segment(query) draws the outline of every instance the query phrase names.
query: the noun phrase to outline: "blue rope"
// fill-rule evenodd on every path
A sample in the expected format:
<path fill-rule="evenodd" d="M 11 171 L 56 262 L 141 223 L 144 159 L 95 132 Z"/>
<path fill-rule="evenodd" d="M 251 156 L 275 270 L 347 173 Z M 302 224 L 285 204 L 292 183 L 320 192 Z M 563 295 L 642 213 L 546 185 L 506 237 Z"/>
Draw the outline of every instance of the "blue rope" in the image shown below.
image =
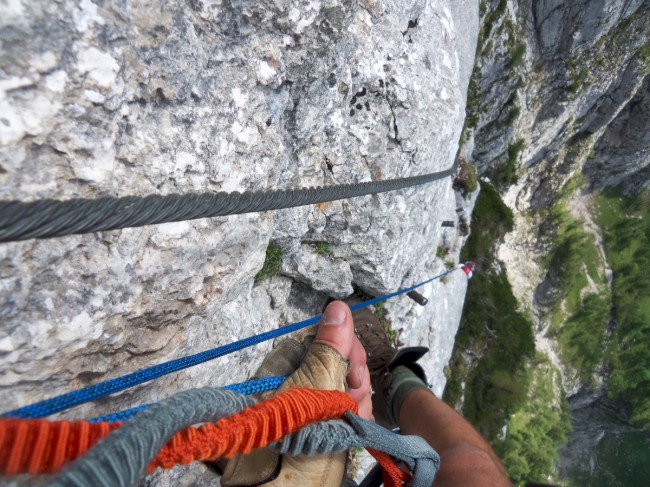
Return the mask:
<path fill-rule="evenodd" d="M 168 374 L 194 366 L 281 336 L 295 332 L 319 322 L 321 315 L 266 332 L 233 342 L 229 344 L 160 364 L 77 390 L 49 399 L 7 412 L 1 417 L 32 419 L 46 417 L 81 404 L 97 400 L 112 394 L 144 383 Z M 413 290 L 445 276 L 459 268 L 454 268 L 413 286 L 351 306 L 351 310 L 355 311 Z"/>
<path fill-rule="evenodd" d="M 142 411 L 149 409 L 153 404 L 146 404 L 143 405 L 109 414 L 87 420 L 88 423 L 110 422 L 108 423 L 125 421 L 133 417 Z"/>
<path fill-rule="evenodd" d="M 251 395 L 277 389 L 287 378 L 283 376 L 272 377 L 256 379 L 241 383 L 233 384 L 224 387 L 224 389 L 233 391 L 243 395 Z M 128 420 L 136 415 L 140 412 L 150 408 L 154 404 L 146 404 L 133 408 L 94 418 L 88 420 L 89 423 L 108 422 L 116 422 Z"/>

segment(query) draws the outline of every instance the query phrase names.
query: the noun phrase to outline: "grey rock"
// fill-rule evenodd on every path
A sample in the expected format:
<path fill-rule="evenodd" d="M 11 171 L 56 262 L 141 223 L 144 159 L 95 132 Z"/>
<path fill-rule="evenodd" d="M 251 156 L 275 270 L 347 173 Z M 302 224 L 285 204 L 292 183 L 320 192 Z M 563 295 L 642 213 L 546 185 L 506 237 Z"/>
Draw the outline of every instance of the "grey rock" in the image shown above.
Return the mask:
<path fill-rule="evenodd" d="M 604 35 L 620 22 L 636 12 L 643 3 L 643 0 L 586 0 L 567 2 L 560 0 L 542 0 L 532 3 L 532 10 L 536 35 L 539 42 L 540 52 L 543 58 L 559 57 L 566 60 L 579 51 L 593 45 Z"/>
<path fill-rule="evenodd" d="M 619 402 L 608 397 L 606 388 L 597 388 L 593 390 L 584 388 L 567 398 L 571 408 L 572 424 L 573 430 L 568 443 L 560 452 L 561 463 L 558 469 L 564 478 L 592 478 L 597 479 L 609 475 L 612 479 L 613 485 L 625 485 L 624 480 L 619 478 L 612 472 L 607 471 L 605 466 L 598 465 L 603 456 L 599 449 L 606 451 L 607 445 L 617 441 L 623 446 L 630 441 L 627 435 L 645 436 L 646 442 L 650 441 L 650 436 L 647 432 L 643 433 L 630 424 L 629 418 Z M 639 450 L 640 455 L 636 458 L 625 457 L 628 471 L 637 472 L 634 468 L 643 468 L 645 455 Z"/>
<path fill-rule="evenodd" d="M 600 190 L 607 187 L 619 187 L 628 194 L 637 194 L 650 186 L 650 129 L 650 76 L 646 76 L 644 85 L 628 103 L 619 112 L 614 120 L 608 126 L 596 144 L 592 153 L 585 163 L 584 172 L 588 182 L 592 190 Z"/>
<path fill-rule="evenodd" d="M 483 46 L 490 44 L 491 49 L 477 59 L 479 98 L 481 102 L 478 125 L 472 133 L 474 148 L 470 159 L 484 175 L 507 162 L 509 145 L 519 138 L 525 142 L 525 149 L 516 163 L 528 182 L 522 191 L 528 192 L 530 186 L 537 185 L 532 203 L 534 208 L 540 208 L 552 203 L 552 199 L 567 178 L 584 165 L 585 156 L 628 104 L 644 96 L 643 80 L 647 75 L 646 45 L 650 36 L 648 28 L 650 16 L 647 3 L 635 1 L 561 2 L 549 1 L 534 2 L 530 5 L 507 2 L 508 8 L 495 21 L 489 38 L 483 41 Z M 631 149 L 637 156 L 625 158 L 631 173 L 644 165 L 644 150 Z M 520 66 L 512 66 L 514 47 L 523 43 L 528 47 Z M 577 151 L 575 145 L 584 140 L 590 147 Z M 584 171 L 586 179 L 593 165 L 586 165 Z M 493 11 L 499 2 L 493 1 L 488 4 Z"/>
<path fill-rule="evenodd" d="M 300 247 L 291 251 L 289 257 L 284 259 L 282 273 L 308 285 L 314 290 L 328 292 L 333 298 L 343 298 L 351 295 L 354 291 L 352 287 L 352 273 L 349 264 L 342 259 L 336 259 L 326 255 L 320 255 L 312 245 L 301 245 Z"/>

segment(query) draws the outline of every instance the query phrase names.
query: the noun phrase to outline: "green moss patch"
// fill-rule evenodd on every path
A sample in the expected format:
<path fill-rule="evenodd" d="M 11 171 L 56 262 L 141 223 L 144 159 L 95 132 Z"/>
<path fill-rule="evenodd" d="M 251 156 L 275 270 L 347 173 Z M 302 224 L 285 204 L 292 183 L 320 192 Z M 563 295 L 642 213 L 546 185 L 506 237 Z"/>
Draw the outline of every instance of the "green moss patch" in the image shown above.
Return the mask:
<path fill-rule="evenodd" d="M 319 255 L 325 256 L 329 256 L 332 252 L 328 243 L 324 242 L 319 242 L 315 244 L 314 249 L 315 253 Z"/>
<path fill-rule="evenodd" d="M 266 254 L 265 261 L 262 268 L 254 278 L 254 285 L 256 286 L 265 280 L 269 278 L 280 274 L 283 254 L 282 249 L 277 245 L 273 243 L 270 243 L 266 250 Z"/>

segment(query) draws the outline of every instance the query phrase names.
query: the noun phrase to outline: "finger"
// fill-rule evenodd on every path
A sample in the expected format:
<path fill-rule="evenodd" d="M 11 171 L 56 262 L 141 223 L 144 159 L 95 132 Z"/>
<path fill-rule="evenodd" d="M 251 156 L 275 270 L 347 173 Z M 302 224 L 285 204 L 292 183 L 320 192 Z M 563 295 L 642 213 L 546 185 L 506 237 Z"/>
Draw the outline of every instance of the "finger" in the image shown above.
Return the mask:
<path fill-rule="evenodd" d="M 347 380 L 348 386 L 352 389 L 356 389 L 362 386 L 364 378 L 364 374 L 368 374 L 368 370 L 366 366 L 366 352 L 363 346 L 357 337 L 354 336 L 349 358 L 350 366 L 350 370 L 347 376 Z"/>
<path fill-rule="evenodd" d="M 365 419 L 373 420 L 374 422 L 374 418 L 372 415 L 372 401 L 370 393 L 363 395 L 363 398 L 356 399 L 352 398 L 358 403 L 358 412 L 357 414 L 361 417 Z M 353 391 L 349 391 L 347 395 L 353 395 Z"/>
<path fill-rule="evenodd" d="M 374 416 L 372 413 L 372 400 L 370 395 L 368 395 L 359 403 L 358 410 L 358 415 L 364 419 L 369 420 L 374 422 L 375 420 Z"/>
<path fill-rule="evenodd" d="M 359 388 L 351 389 L 347 392 L 358 405 L 358 414 L 365 419 L 372 419 L 372 410 L 371 389 L 369 373 L 367 367 L 365 367 L 362 384 Z"/>
<path fill-rule="evenodd" d="M 370 380 L 367 372 L 364 372 L 362 382 L 359 387 L 355 388 L 349 388 L 347 392 L 357 403 L 361 402 L 365 397 L 370 395 L 371 391 Z"/>
<path fill-rule="evenodd" d="M 327 306 L 320 323 L 318 329 L 314 343 L 319 343 L 329 345 L 340 353 L 343 358 L 347 359 L 350 357 L 353 345 L 354 331 L 354 326 L 351 312 L 348 306 L 344 303 L 340 301 L 334 301 Z"/>

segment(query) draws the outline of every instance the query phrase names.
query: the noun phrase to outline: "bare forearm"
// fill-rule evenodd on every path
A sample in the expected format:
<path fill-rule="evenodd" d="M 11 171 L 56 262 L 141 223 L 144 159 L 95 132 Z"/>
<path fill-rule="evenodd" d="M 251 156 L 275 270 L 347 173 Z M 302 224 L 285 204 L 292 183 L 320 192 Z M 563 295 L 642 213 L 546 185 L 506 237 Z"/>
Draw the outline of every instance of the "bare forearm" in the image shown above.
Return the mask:
<path fill-rule="evenodd" d="M 441 455 L 441 468 L 435 483 L 436 487 L 475 485 L 496 486 L 510 486 L 507 476 L 497 456 L 481 436 L 467 421 L 450 407 L 427 391 L 415 390 L 404 401 L 399 412 L 399 425 L 403 433 L 418 435 L 424 438 Z"/>

